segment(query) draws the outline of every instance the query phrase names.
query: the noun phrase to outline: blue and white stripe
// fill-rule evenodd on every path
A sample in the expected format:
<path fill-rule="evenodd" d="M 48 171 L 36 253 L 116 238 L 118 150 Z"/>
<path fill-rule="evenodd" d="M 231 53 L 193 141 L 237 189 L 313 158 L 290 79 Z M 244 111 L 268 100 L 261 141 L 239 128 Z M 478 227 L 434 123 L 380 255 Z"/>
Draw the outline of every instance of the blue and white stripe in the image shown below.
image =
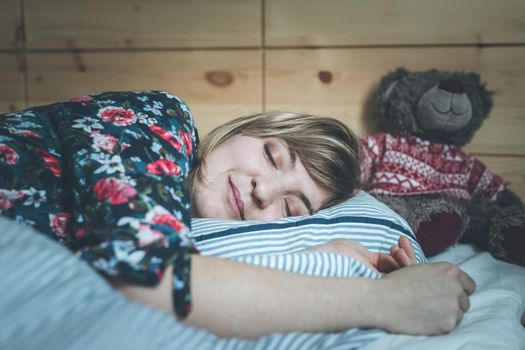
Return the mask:
<path fill-rule="evenodd" d="M 245 263 L 265 267 L 274 268 L 280 270 L 313 276 L 328 277 L 355 277 L 380 278 L 380 275 L 365 265 L 351 258 L 333 253 L 323 252 L 304 252 L 300 253 L 273 255 L 248 255 L 235 258 L 235 260 Z"/>
<path fill-rule="evenodd" d="M 355 197 L 339 205 L 321 211 L 311 216 L 286 218 L 269 223 L 253 221 L 232 221 L 212 219 L 192 219 L 192 235 L 201 254 L 233 259 L 254 255 L 270 255 L 294 253 L 316 245 L 322 244 L 335 239 L 354 239 L 371 251 L 388 254 L 391 246 L 396 245 L 399 238 L 403 235 L 410 239 L 415 250 L 417 261 L 421 263 L 427 261 L 414 235 L 405 220 L 383 204 L 364 192 L 359 192 Z"/>
<path fill-rule="evenodd" d="M 416 253 L 416 258 L 419 263 L 427 262 L 423 252 L 410 228 L 404 219 L 383 204 L 364 192 L 359 192 L 355 197 L 339 205 L 321 211 L 312 216 L 288 218 L 269 223 L 250 221 L 230 221 L 211 219 L 192 219 L 192 235 L 201 254 L 227 258 L 250 264 L 303 274 L 328 277 L 355 277 L 380 278 L 379 274 L 356 260 L 333 253 L 319 252 L 301 252 L 305 249 L 337 239 L 353 239 L 372 251 L 389 254 L 389 249 L 403 235 L 410 239 Z M 303 333 L 273 334 L 251 341 L 233 339 L 218 341 L 216 349 L 274 349 L 279 350 L 298 349 L 358 349 L 362 348 L 386 333 L 376 329 L 352 329 L 338 333 Z"/>
<path fill-rule="evenodd" d="M 115 291 L 89 267 L 64 248 L 30 229 L 0 218 L 0 273 L 2 277 L 0 281 L 0 348 L 12 349 L 113 349 L 117 348 L 134 349 L 283 350 L 340 350 L 361 349 L 386 333 L 376 329 L 352 329 L 335 333 L 277 333 L 251 340 L 221 339 L 208 332 L 190 327 L 163 313 L 126 300 L 123 295 Z M 320 252 L 300 252 L 304 249 L 334 239 L 355 239 L 371 250 L 387 253 L 390 245 L 395 244 L 402 234 L 412 239 L 419 263 L 426 261 L 406 222 L 386 207 L 365 193 L 359 193 L 356 197 L 340 205 L 320 212 L 310 217 L 284 219 L 268 224 L 248 222 L 229 222 L 201 219 L 194 220 L 193 235 L 202 254 L 226 257 L 251 264 L 311 275 L 338 277 L 361 277 L 379 278 L 378 274 L 355 260 L 332 253 Z"/>

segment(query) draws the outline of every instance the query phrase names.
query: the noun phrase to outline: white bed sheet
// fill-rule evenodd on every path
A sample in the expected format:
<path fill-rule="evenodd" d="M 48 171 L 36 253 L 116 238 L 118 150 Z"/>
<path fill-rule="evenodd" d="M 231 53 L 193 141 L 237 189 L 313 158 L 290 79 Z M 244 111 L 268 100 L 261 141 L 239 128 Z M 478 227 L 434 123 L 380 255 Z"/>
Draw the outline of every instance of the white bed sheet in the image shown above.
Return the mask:
<path fill-rule="evenodd" d="M 386 350 L 391 349 L 416 350 L 457 350 L 512 349 L 521 350 L 525 349 L 525 268 L 503 262 L 495 259 L 486 252 L 481 252 L 469 245 L 459 245 L 429 260 L 433 262 L 444 261 L 455 263 L 475 280 L 477 285 L 476 291 L 471 298 L 471 308 L 465 315 L 461 324 L 452 332 L 446 335 L 430 337 L 426 336 L 386 335 L 367 346 L 365 350 Z"/>
<path fill-rule="evenodd" d="M 345 332 L 322 334 L 272 334 L 249 342 L 236 339 L 220 339 L 207 332 L 186 326 L 169 315 L 129 301 L 113 289 L 85 263 L 79 260 L 63 247 L 28 228 L 0 218 L 0 318 L 0 349 L 34 350 L 53 349 L 85 350 L 92 349 L 147 349 L 266 350 L 314 349 L 333 350 L 365 349 L 369 350 L 388 349 L 463 349 L 525 349 L 525 330 L 520 322 L 525 310 L 525 268 L 494 260 L 489 254 L 477 252 L 471 246 L 459 246 L 433 260 L 445 260 L 458 264 L 478 282 L 478 289 L 472 298 L 472 307 L 459 327 L 448 335 L 435 337 L 420 337 L 386 334 L 376 330 L 349 330 Z"/>

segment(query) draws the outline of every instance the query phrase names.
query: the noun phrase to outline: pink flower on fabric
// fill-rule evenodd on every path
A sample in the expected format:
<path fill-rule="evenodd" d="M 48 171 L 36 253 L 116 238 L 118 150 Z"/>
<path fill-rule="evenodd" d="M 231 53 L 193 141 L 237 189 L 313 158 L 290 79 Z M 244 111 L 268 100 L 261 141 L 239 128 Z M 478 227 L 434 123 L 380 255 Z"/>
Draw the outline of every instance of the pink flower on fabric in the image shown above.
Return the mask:
<path fill-rule="evenodd" d="M 152 125 L 148 128 L 152 131 L 158 136 L 162 139 L 170 143 L 170 145 L 176 149 L 179 153 L 182 149 L 182 147 L 180 143 L 176 141 L 171 133 L 159 126 L 155 124 L 156 125 Z"/>
<path fill-rule="evenodd" d="M 181 134 L 182 139 L 187 151 L 187 154 L 191 156 L 192 154 L 192 141 L 191 137 L 189 133 L 185 131 L 182 131 Z"/>
<path fill-rule="evenodd" d="M 185 225 L 172 214 L 162 206 L 157 205 L 148 212 L 145 217 L 146 222 L 153 224 L 166 225 L 172 228 L 176 231 L 180 233 L 185 231 L 186 229 Z"/>
<path fill-rule="evenodd" d="M 135 189 L 129 185 L 113 177 L 100 179 L 95 185 L 94 190 L 96 197 L 99 201 L 107 201 L 113 204 L 123 204 L 129 202 L 130 199 L 136 196 L 137 193 Z"/>
<path fill-rule="evenodd" d="M 33 131 L 29 130 L 20 130 L 18 134 L 24 137 L 43 138 L 39 134 Z"/>
<path fill-rule="evenodd" d="M 97 116 L 105 122 L 112 123 L 119 126 L 126 126 L 134 124 L 137 120 L 137 117 L 135 113 L 132 109 L 125 109 L 127 108 L 109 106 L 99 110 Z"/>
<path fill-rule="evenodd" d="M 57 159 L 46 150 L 39 148 L 35 148 L 35 150 L 42 158 L 44 162 L 51 172 L 57 177 L 61 176 L 62 171 L 61 166 Z"/>
<path fill-rule="evenodd" d="M 51 229 L 55 234 L 56 235 L 60 237 L 65 237 L 66 235 L 66 228 L 67 224 L 71 218 L 71 214 L 66 212 L 61 212 L 55 215 L 53 214 L 49 214 L 50 227 Z"/>
<path fill-rule="evenodd" d="M 69 102 L 88 102 L 93 100 L 93 97 L 92 97 L 88 95 L 83 95 L 85 96 L 81 96 L 74 98 L 70 99 Z"/>
<path fill-rule="evenodd" d="M 137 240 L 138 238 L 139 247 L 144 247 L 156 242 L 161 242 L 161 244 L 164 240 L 164 236 L 163 233 L 157 230 L 152 229 L 149 225 L 145 224 L 141 224 L 137 234 L 136 235 Z"/>
<path fill-rule="evenodd" d="M 31 130 L 22 129 L 18 129 L 10 126 L 9 131 L 12 134 L 19 135 L 23 137 L 41 138 L 43 137 L 36 132 Z"/>
<path fill-rule="evenodd" d="M 16 164 L 19 160 L 19 155 L 14 149 L 7 145 L 2 143 L 0 143 L 0 154 L 4 155 L 6 163 L 11 165 Z"/>
<path fill-rule="evenodd" d="M 0 189 L 0 209 L 8 209 L 12 207 L 15 201 L 24 197 L 24 194 L 18 191 L 14 190 L 12 190 Z"/>
<path fill-rule="evenodd" d="M 146 170 L 151 173 L 158 175 L 164 174 L 167 175 L 177 175 L 181 172 L 179 166 L 172 161 L 164 159 L 161 159 L 154 162 L 150 163 L 146 165 Z"/>
<path fill-rule="evenodd" d="M 99 148 L 104 150 L 110 153 L 112 153 L 115 147 L 118 142 L 117 138 L 111 135 L 105 134 L 96 131 L 92 133 L 93 141 L 93 145 L 95 148 Z"/>
<path fill-rule="evenodd" d="M 152 222 L 155 224 L 166 225 L 171 227 L 178 232 L 182 231 L 185 228 L 183 224 L 176 218 L 171 214 L 169 213 L 162 213 L 164 214 L 159 214 L 155 215 L 152 219 Z"/>

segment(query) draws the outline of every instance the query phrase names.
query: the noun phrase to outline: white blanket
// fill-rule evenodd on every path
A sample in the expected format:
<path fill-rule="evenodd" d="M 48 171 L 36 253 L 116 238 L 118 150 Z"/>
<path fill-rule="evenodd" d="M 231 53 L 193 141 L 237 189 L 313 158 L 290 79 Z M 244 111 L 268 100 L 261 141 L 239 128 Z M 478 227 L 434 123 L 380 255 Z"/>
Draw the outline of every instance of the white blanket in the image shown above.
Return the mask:
<path fill-rule="evenodd" d="M 344 332 L 324 334 L 274 334 L 249 341 L 233 339 L 220 339 L 207 332 L 186 326 L 168 315 L 128 301 L 119 293 L 115 291 L 89 267 L 64 248 L 40 234 L 0 218 L 0 310 L 0 349 L 34 350 L 75 349 L 81 350 L 122 349 L 128 350 L 141 349 L 201 349 L 206 350 L 231 349 L 254 350 L 327 349 L 334 350 L 365 349 L 369 350 L 384 349 L 525 349 L 525 331 L 520 322 L 525 310 L 525 269 L 494 260 L 486 253 L 479 253 L 469 246 L 459 246 L 433 260 L 444 260 L 456 263 L 476 280 L 478 289 L 472 298 L 472 306 L 461 325 L 450 334 L 436 337 L 417 337 L 401 335 L 390 335 L 378 330 L 349 330 Z M 351 263 L 347 269 L 353 272 Z"/>
<path fill-rule="evenodd" d="M 430 350 L 464 350 L 525 349 L 525 268 L 495 260 L 487 252 L 480 252 L 468 245 L 459 245 L 429 260 L 434 261 L 448 261 L 456 264 L 473 278 L 477 284 L 477 288 L 471 299 L 471 308 L 466 314 L 461 324 L 450 334 L 432 337 L 399 335 L 385 335 L 369 345 L 365 350 L 386 350 L 390 349 L 417 350 L 421 349 Z"/>

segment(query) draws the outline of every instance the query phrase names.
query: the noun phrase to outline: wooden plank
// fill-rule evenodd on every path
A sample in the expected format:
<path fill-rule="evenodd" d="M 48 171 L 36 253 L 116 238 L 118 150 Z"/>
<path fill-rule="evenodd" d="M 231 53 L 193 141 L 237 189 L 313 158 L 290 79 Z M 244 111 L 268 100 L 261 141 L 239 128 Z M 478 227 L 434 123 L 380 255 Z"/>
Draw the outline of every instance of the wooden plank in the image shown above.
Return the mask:
<path fill-rule="evenodd" d="M 23 36 L 21 30 L 21 0 L 9 0 L 5 1 L 0 1 L 0 49 L 16 49 L 21 47 Z"/>
<path fill-rule="evenodd" d="M 525 157 L 514 157 L 492 156 L 479 156 L 478 158 L 487 165 L 488 168 L 511 183 L 511 189 L 525 201 Z"/>
<path fill-rule="evenodd" d="M 213 51 L 156 52 L 141 52 L 85 53 L 74 55 L 66 53 L 28 53 L 28 67 L 29 105 L 38 105 L 68 99 L 75 96 L 98 91 L 133 90 L 151 89 L 168 91 L 179 96 L 187 102 L 194 115 L 198 127 L 202 135 L 206 133 L 212 128 L 236 116 L 251 113 L 260 112 L 262 107 L 262 82 L 261 55 L 258 50 Z"/>
<path fill-rule="evenodd" d="M 522 135 L 525 128 L 525 100 L 522 95 L 525 90 L 525 47 L 498 47 L 481 49 L 457 47 L 437 47 L 433 48 L 378 48 L 344 49 L 278 49 L 266 51 L 266 110 L 286 110 L 331 115 L 348 123 L 360 134 L 376 132 L 378 119 L 375 102 L 377 84 L 382 76 L 399 66 L 404 66 L 414 71 L 434 68 L 452 71 L 474 71 L 480 74 L 490 90 L 494 90 L 494 106 L 489 117 L 466 149 L 471 152 L 494 154 L 504 154 L 525 155 L 525 139 Z"/>
<path fill-rule="evenodd" d="M 17 53 L 0 53 L 0 114 L 14 111 L 22 109 L 25 107 L 24 98 L 24 77 L 23 66 L 21 66 L 20 57 Z"/>
<path fill-rule="evenodd" d="M 261 7 L 260 0 L 201 0 L 183 1 L 161 0 L 116 0 L 109 2 L 105 0 L 26 0 L 25 11 L 27 27 L 27 48 L 32 49 L 41 49 L 56 48 L 60 49 L 83 48 L 153 48 L 194 47 L 258 47 L 261 43 Z"/>
<path fill-rule="evenodd" d="M 439 1 L 429 0 L 327 0 L 323 1 L 313 0 L 266 0 L 266 44 L 273 46 L 345 45 L 401 45 L 424 44 L 505 43 L 525 43 L 525 2 L 521 0 L 496 1 L 492 0 L 443 0 Z"/>

